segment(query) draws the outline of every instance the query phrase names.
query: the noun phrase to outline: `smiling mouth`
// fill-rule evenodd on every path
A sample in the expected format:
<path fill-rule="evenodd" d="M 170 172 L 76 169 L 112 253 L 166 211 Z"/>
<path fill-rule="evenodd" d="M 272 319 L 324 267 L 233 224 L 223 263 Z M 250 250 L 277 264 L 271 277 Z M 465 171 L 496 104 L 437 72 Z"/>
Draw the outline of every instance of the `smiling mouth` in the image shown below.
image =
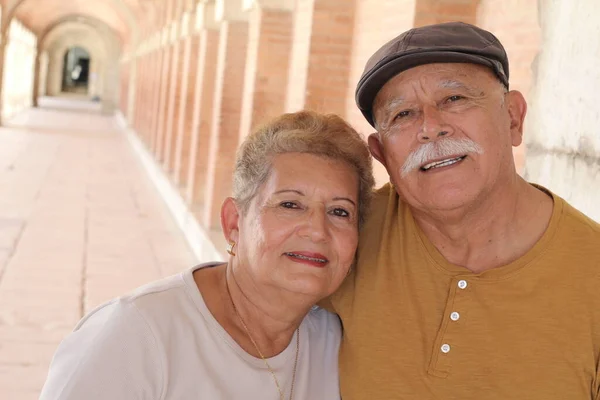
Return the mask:
<path fill-rule="evenodd" d="M 294 258 L 311 262 L 323 264 L 325 264 L 329 261 L 325 258 L 321 258 L 311 257 L 291 252 L 286 252 L 285 255 Z"/>
<path fill-rule="evenodd" d="M 442 160 L 429 163 L 421 167 L 420 170 L 424 172 L 434 169 L 449 166 L 457 163 L 465 159 L 467 155 L 463 156 L 452 158 Z"/>

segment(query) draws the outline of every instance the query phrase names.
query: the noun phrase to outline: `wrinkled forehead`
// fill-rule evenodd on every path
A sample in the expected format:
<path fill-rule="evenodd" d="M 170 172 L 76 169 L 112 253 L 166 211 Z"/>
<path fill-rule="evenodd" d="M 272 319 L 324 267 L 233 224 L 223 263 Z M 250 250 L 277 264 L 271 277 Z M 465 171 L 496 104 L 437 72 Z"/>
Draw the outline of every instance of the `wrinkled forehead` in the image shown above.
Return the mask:
<path fill-rule="evenodd" d="M 492 71 L 487 67 L 475 64 L 465 63 L 435 63 L 415 67 L 398 74 L 384 84 L 376 96 L 373 105 L 373 110 L 376 118 L 382 107 L 390 108 L 406 100 L 406 98 L 417 89 L 428 91 L 439 89 L 460 89 L 475 92 L 479 92 L 484 88 L 498 81 Z"/>

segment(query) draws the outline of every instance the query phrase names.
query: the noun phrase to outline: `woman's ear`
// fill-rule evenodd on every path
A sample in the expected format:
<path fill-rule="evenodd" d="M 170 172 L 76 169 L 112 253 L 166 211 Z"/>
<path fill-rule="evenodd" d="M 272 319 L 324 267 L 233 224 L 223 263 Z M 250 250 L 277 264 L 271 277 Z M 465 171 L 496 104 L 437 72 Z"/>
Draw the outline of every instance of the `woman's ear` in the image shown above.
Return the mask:
<path fill-rule="evenodd" d="M 235 242 L 237 243 L 239 239 L 239 229 L 240 215 L 239 211 L 238 206 L 233 198 L 227 197 L 224 201 L 221 208 L 221 213 L 220 217 L 222 230 L 226 239 L 228 243 Z"/>

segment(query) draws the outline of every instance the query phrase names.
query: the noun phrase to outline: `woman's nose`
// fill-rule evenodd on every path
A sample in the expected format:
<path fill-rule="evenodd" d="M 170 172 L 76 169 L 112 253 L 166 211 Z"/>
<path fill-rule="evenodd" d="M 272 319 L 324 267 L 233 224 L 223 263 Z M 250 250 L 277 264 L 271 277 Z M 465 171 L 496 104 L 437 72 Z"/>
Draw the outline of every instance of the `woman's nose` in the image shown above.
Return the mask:
<path fill-rule="evenodd" d="M 306 219 L 302 223 L 300 231 L 301 236 L 306 237 L 316 242 L 325 240 L 328 234 L 327 223 L 327 213 L 323 210 L 313 210 L 305 215 Z"/>

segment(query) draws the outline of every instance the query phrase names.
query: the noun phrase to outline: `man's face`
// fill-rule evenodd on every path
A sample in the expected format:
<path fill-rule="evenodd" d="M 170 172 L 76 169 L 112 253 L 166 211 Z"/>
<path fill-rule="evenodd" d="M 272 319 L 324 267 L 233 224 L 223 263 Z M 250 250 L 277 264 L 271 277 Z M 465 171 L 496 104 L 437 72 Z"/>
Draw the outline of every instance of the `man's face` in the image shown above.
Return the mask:
<path fill-rule="evenodd" d="M 412 68 L 399 74 L 386 83 L 375 98 L 373 110 L 378 132 L 368 139 L 373 156 L 385 166 L 398 193 L 413 207 L 427 211 L 463 208 L 479 201 L 515 177 L 515 170 L 511 147 L 521 144 L 523 119 L 526 111 L 525 101 L 519 92 L 506 93 L 503 86 L 488 68 L 474 64 L 444 64 L 429 64 Z"/>

